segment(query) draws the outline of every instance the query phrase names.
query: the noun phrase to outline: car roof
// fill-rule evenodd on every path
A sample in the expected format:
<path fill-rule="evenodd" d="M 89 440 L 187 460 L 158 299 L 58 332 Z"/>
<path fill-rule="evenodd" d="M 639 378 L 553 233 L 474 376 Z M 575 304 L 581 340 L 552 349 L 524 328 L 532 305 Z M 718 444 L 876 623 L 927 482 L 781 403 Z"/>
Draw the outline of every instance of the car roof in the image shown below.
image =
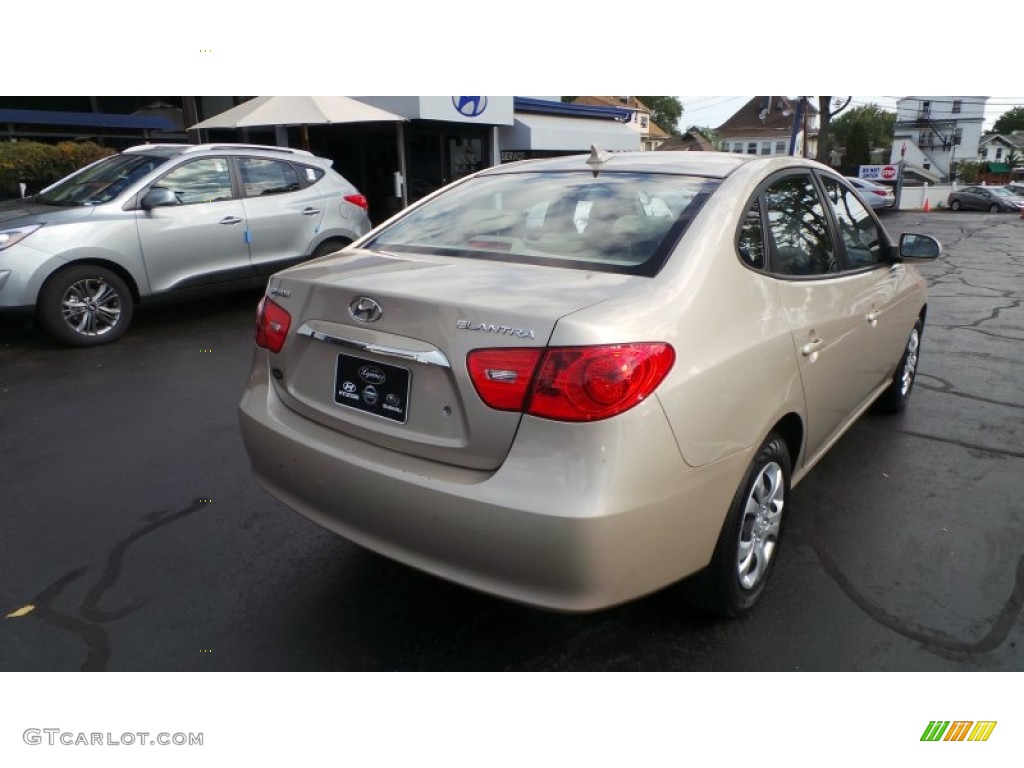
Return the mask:
<path fill-rule="evenodd" d="M 738 168 L 750 163 L 783 159 L 792 160 L 795 165 L 824 167 L 798 157 L 744 155 L 720 152 L 673 151 L 610 152 L 600 166 L 599 172 L 615 172 L 660 173 L 701 176 L 715 178 L 725 178 Z M 493 175 L 515 173 L 565 171 L 593 171 L 594 167 L 586 162 L 591 156 L 584 154 L 509 163 L 485 169 L 479 175 Z"/>

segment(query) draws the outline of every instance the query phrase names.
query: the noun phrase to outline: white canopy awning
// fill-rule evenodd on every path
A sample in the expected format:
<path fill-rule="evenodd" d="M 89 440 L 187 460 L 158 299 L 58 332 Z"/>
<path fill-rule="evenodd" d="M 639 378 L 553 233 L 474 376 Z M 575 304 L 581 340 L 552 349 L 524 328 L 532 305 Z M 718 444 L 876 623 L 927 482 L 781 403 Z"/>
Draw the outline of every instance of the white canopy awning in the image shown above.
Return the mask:
<path fill-rule="evenodd" d="M 513 126 L 498 128 L 500 150 L 546 150 L 587 152 L 593 144 L 601 149 L 612 151 L 641 150 L 640 134 L 627 125 L 608 119 L 591 119 L 539 114 L 516 113 Z"/>

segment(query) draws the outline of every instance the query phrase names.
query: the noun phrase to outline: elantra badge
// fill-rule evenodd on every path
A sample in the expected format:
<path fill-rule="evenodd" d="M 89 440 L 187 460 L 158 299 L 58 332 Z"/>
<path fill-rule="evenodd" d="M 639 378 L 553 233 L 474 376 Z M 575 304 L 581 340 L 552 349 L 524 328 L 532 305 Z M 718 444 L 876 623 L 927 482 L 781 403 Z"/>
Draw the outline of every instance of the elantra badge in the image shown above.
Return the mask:
<path fill-rule="evenodd" d="M 456 327 L 460 330 L 479 331 L 503 335 L 507 335 L 519 338 L 528 339 L 534 339 L 535 335 L 533 329 L 523 329 L 502 325 L 498 325 L 486 323 L 476 323 L 463 319 L 457 321 Z"/>

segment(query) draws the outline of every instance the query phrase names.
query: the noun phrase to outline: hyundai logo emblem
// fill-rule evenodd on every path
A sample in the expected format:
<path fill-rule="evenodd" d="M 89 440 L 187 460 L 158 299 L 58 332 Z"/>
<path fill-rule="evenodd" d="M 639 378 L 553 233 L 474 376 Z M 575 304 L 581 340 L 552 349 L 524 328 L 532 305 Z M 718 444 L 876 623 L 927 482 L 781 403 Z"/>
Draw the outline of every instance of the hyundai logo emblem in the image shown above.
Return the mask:
<path fill-rule="evenodd" d="M 382 308 L 380 304 L 372 298 L 362 296 L 355 299 L 350 303 L 349 308 L 350 315 L 356 320 L 363 323 L 369 323 L 377 321 L 382 315 Z"/>
<path fill-rule="evenodd" d="M 478 117 L 487 109 L 488 99 L 486 96 L 456 96 L 452 98 L 453 105 L 458 112 L 466 117 Z"/>

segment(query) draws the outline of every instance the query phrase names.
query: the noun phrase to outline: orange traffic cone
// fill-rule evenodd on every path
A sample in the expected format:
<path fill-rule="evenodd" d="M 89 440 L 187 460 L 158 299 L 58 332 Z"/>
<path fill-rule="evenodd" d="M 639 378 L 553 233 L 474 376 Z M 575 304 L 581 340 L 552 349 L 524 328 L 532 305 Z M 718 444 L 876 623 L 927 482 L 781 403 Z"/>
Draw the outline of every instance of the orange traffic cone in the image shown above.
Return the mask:
<path fill-rule="evenodd" d="M 925 198 L 923 209 L 923 212 L 930 212 L 930 202 L 928 198 Z"/>

